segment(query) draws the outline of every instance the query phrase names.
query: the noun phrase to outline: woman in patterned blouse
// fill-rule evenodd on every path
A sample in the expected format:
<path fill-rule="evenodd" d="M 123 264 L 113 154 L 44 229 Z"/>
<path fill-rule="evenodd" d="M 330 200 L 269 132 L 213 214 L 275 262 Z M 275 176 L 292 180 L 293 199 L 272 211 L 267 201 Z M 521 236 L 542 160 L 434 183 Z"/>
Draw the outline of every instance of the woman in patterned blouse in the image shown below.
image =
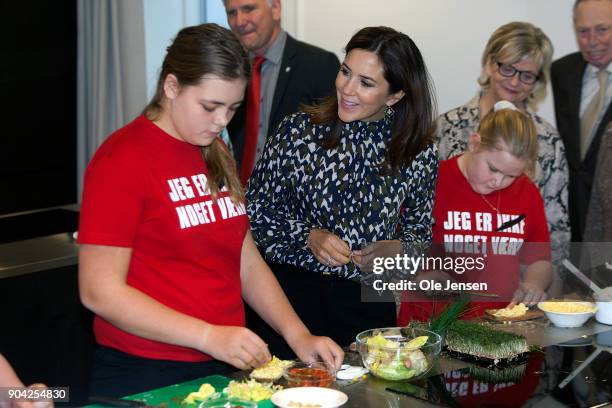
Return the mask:
<path fill-rule="evenodd" d="M 265 151 L 250 180 L 247 193 L 248 209 L 256 242 L 265 255 L 296 311 L 314 333 L 324 333 L 342 345 L 349 345 L 360 330 L 395 325 L 396 311 L 393 294 L 388 292 L 370 302 L 362 302 L 361 281 L 371 267 L 374 257 L 391 256 L 411 247 L 429 244 L 431 237 L 431 210 L 438 164 L 436 148 L 433 143 L 435 107 L 428 74 L 419 50 L 409 36 L 386 27 L 368 27 L 355 34 L 346 47 L 346 56 L 335 81 L 337 92 L 322 103 L 285 118 L 274 135 L 268 140 Z M 274 342 L 272 334 L 252 325 L 270 345 L 272 352 L 283 354 L 282 346 Z"/>
<path fill-rule="evenodd" d="M 475 97 L 465 104 L 445 113 L 438 118 L 437 144 L 440 159 L 444 160 L 459 155 L 466 150 L 469 136 L 478 128 L 480 121 L 492 108 L 495 103 L 501 100 L 508 100 L 533 119 L 536 126 L 538 141 L 538 154 L 535 172 L 532 177 L 539 189 L 545 204 L 545 211 L 550 233 L 554 269 L 557 276 L 553 291 L 557 291 L 561 282 L 559 276 L 561 269 L 560 261 L 566 257 L 569 251 L 570 231 L 567 201 L 568 189 L 568 164 L 566 160 L 564 145 L 556 129 L 536 113 L 531 106 L 540 92 L 545 90 L 549 74 L 553 48 L 549 38 L 538 28 L 526 22 L 512 22 L 499 27 L 489 39 L 482 56 L 482 72 L 478 80 L 481 88 Z"/>

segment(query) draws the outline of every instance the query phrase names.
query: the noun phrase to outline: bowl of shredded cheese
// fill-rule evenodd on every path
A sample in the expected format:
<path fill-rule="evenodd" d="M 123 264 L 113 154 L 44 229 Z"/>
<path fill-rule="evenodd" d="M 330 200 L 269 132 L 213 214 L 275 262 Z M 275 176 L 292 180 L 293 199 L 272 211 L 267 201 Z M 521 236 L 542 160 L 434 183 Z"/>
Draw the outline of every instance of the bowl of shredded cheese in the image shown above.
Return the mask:
<path fill-rule="evenodd" d="M 548 318 L 555 326 L 565 328 L 582 326 L 590 317 L 594 315 L 597 310 L 596 305 L 590 302 L 563 300 L 546 300 L 538 303 L 538 308 L 544 312 Z"/>

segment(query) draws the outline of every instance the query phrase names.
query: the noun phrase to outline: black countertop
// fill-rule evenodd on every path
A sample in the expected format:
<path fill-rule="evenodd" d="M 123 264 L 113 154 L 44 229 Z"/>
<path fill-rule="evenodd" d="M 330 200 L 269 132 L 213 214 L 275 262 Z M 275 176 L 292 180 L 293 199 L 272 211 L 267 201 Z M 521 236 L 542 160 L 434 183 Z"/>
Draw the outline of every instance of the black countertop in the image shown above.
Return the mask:
<path fill-rule="evenodd" d="M 72 234 L 78 229 L 78 212 L 70 208 L 58 208 L 45 211 L 28 213 L 9 217 L 0 217 L 0 279 L 78 264 L 78 249 Z"/>

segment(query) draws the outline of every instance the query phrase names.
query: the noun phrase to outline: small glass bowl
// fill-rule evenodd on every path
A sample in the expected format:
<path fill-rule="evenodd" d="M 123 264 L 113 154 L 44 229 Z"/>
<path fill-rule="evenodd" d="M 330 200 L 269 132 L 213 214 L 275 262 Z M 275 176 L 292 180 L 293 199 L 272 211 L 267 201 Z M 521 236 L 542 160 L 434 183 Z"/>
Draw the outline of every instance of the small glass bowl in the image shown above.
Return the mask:
<path fill-rule="evenodd" d="M 298 361 L 284 370 L 283 375 L 287 382 L 288 387 L 331 387 L 335 380 L 336 371 L 333 367 L 326 363 L 321 361 L 313 362 L 304 362 Z"/>
<path fill-rule="evenodd" d="M 421 328 L 401 327 L 389 327 L 369 330 L 359 333 L 356 338 L 357 348 L 364 364 L 374 376 L 387 380 L 397 381 L 402 380 L 415 380 L 425 376 L 437 361 L 442 347 L 442 339 L 438 334 Z M 392 342 L 397 347 L 386 347 L 372 344 L 368 344 L 368 339 L 379 335 Z M 409 342 L 416 337 L 426 337 L 426 342 L 418 347 L 408 347 Z"/>

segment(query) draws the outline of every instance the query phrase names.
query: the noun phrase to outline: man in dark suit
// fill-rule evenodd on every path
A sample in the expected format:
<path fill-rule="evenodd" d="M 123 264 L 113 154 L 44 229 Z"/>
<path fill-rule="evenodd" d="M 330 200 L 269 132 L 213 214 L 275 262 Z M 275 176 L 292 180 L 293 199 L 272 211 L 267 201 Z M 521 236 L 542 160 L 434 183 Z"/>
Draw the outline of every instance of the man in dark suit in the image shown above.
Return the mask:
<path fill-rule="evenodd" d="M 574 6 L 574 27 L 580 52 L 568 55 L 554 62 L 551 71 L 557 127 L 564 142 L 570 170 L 569 199 L 570 222 L 573 242 L 582 242 L 585 223 L 601 137 L 607 125 L 612 119 L 612 110 L 610 103 L 612 96 L 612 79 L 610 61 L 612 57 L 612 0 L 577 0 Z"/>
<path fill-rule="evenodd" d="M 285 116 L 298 111 L 300 104 L 313 104 L 336 91 L 334 84 L 339 68 L 339 61 L 335 54 L 297 40 L 287 34 L 281 27 L 281 0 L 224 0 L 229 26 L 239 37 L 241 42 L 249 51 L 253 58 L 260 56 L 265 57 L 261 70 L 260 98 L 258 139 L 256 145 L 255 157 L 260 158 L 267 135 L 275 132 L 279 124 Z M 247 170 L 241 167 L 241 174 L 250 174 L 252 167 L 245 158 L 250 154 L 249 147 L 245 148 L 247 113 L 249 109 L 247 97 L 230 123 L 228 129 L 237 161 L 240 167 L 248 166 Z"/>

